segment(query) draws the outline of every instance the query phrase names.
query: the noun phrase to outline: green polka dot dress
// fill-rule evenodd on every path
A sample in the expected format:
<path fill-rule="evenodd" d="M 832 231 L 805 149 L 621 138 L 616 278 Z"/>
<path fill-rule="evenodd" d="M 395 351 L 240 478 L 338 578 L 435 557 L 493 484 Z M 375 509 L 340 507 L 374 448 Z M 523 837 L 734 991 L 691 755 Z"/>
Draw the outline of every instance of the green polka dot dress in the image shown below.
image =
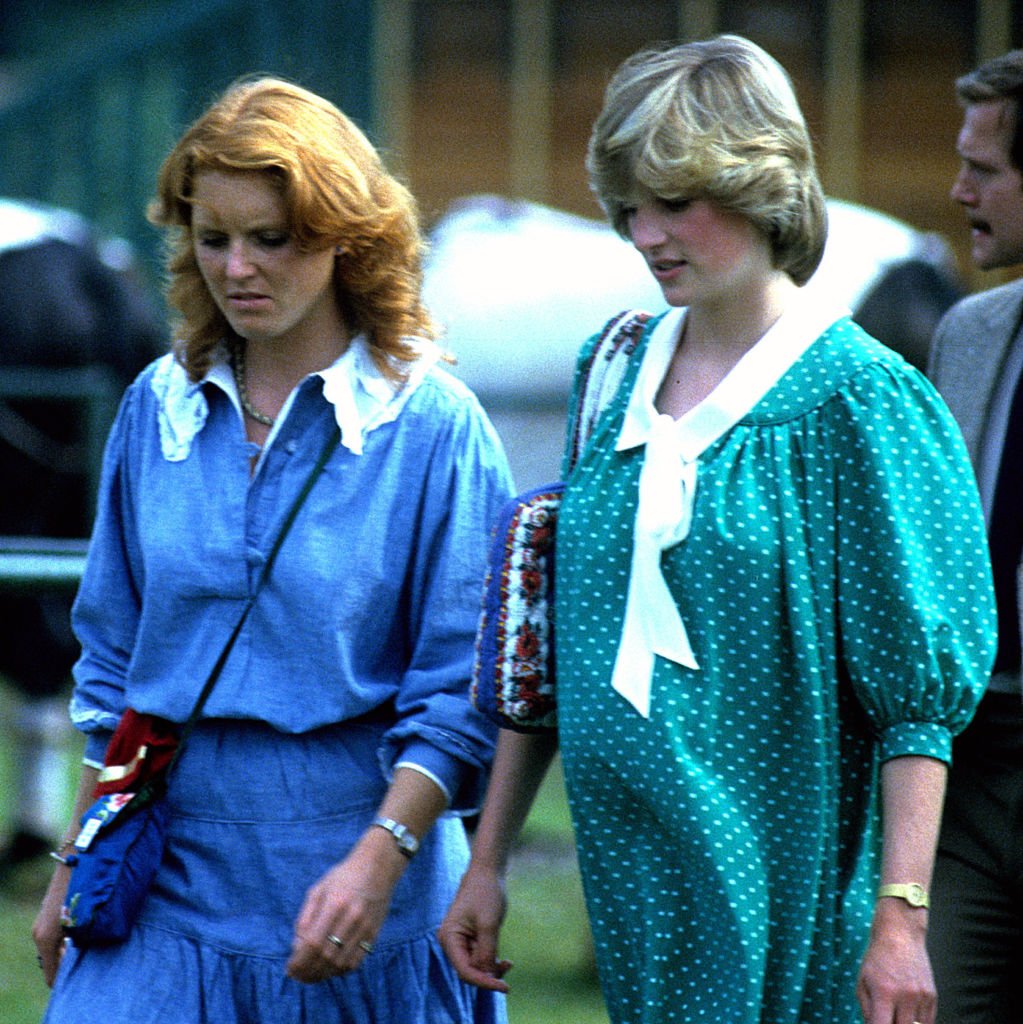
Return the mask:
<path fill-rule="evenodd" d="M 859 1024 L 854 984 L 868 936 L 879 855 L 877 774 L 884 759 L 913 753 L 949 760 L 952 736 L 966 725 L 983 690 L 994 649 L 995 625 L 984 526 L 964 445 L 948 412 L 926 379 L 844 317 L 822 334 L 747 414 L 702 454 L 689 535 L 664 553 L 661 568 L 683 619 L 699 670 L 656 658 L 648 719 L 641 716 L 609 684 L 624 616 L 642 448 L 619 452 L 614 447 L 654 320 L 571 476 L 559 519 L 557 589 L 560 742 L 603 991 L 615 1024 Z"/>

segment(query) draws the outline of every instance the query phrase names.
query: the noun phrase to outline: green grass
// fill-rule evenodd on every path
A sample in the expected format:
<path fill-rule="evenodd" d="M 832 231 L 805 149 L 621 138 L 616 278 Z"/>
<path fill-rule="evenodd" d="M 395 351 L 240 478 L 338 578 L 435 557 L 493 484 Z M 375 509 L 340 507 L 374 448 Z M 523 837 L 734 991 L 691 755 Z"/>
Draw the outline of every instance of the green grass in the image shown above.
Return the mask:
<path fill-rule="evenodd" d="M 31 924 L 35 914 L 37 901 L 31 893 L 24 891 L 16 895 L 0 894 L 0 933 L 4 937 L 0 941 L 0 1019 L 7 1024 L 38 1024 L 45 1006 L 47 991 L 36 963 L 30 935 Z"/>
<path fill-rule="evenodd" d="M 502 936 L 501 953 L 515 964 L 507 979 L 512 989 L 508 1005 L 511 1024 L 608 1024 L 597 984 L 591 942 L 571 839 L 571 831 L 560 770 L 554 768 L 543 786 L 523 834 L 523 845 L 511 868 L 509 880 L 509 913 Z M 5 1024 L 38 1024 L 46 1002 L 46 990 L 37 967 L 29 930 L 49 875 L 50 861 L 42 860 L 22 868 L 4 891 L 0 889 L 0 1023 Z M 5 745 L 0 742 L 0 833 L 9 812 L 13 766 Z M 0 724 L 7 719 L 11 705 L 0 688 Z M 73 756 L 69 760 L 68 810 L 76 769 Z"/>
<path fill-rule="evenodd" d="M 510 868 L 508 886 L 509 910 L 502 936 L 501 954 L 515 964 L 507 977 L 511 990 L 508 1003 L 510 1024 L 605 1024 L 609 1021 L 598 988 L 591 938 L 571 838 L 571 830 L 561 773 L 556 763 L 544 784 L 523 832 L 523 847 Z"/>
<path fill-rule="evenodd" d="M 47 858 L 23 867 L 0 892 L 0 1020 L 5 1024 L 38 1024 L 46 1003 L 47 991 L 35 959 L 35 951 L 31 938 L 31 925 L 50 874 L 51 861 Z M 13 753 L 1 727 L 16 711 L 16 702 L 0 680 L 0 834 L 5 835 L 13 792 L 12 778 L 17 767 L 13 762 Z M 69 744 L 68 771 L 65 816 L 70 814 L 77 769 L 74 763 L 80 743 L 72 734 Z"/>
<path fill-rule="evenodd" d="M 509 883 L 510 910 L 503 937 L 502 952 L 515 965 L 506 978 L 511 988 L 508 1005 L 510 1024 L 607 1024 L 608 1019 L 598 987 L 582 897 L 574 871 L 540 873 L 532 868 L 527 876 L 521 869 Z"/>

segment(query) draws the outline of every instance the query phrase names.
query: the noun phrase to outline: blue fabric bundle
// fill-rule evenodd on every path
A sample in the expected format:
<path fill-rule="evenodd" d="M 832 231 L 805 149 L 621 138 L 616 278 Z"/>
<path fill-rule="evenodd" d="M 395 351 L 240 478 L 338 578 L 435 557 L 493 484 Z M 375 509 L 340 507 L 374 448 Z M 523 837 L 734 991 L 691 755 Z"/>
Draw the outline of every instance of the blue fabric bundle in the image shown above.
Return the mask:
<path fill-rule="evenodd" d="M 162 858 L 170 813 L 161 778 L 143 787 L 138 793 L 119 793 L 106 795 L 97 800 L 82 818 L 82 830 L 75 844 L 75 852 L 66 859 L 72 873 L 61 921 L 66 934 L 81 948 L 118 943 L 126 939 L 145 899 Z"/>

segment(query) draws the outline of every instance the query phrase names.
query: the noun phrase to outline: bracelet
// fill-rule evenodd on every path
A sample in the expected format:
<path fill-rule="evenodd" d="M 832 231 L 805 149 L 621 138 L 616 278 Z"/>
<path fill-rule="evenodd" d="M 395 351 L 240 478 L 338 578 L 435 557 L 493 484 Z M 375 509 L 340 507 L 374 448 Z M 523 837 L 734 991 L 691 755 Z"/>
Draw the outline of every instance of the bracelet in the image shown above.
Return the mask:
<path fill-rule="evenodd" d="M 399 850 L 407 859 L 412 859 L 419 847 L 419 840 L 406 826 L 391 819 L 379 816 L 372 821 L 372 825 L 382 828 L 391 833 Z"/>
<path fill-rule="evenodd" d="M 891 897 L 903 899 L 911 906 L 915 908 L 929 908 L 928 892 L 918 883 L 909 883 L 907 884 L 892 884 L 882 885 L 877 891 L 877 898 Z"/>
<path fill-rule="evenodd" d="M 77 862 L 77 858 L 70 854 L 69 851 L 74 849 L 77 837 L 72 837 L 68 836 L 63 839 L 55 850 L 49 852 L 50 858 L 66 866 L 72 866 Z"/>

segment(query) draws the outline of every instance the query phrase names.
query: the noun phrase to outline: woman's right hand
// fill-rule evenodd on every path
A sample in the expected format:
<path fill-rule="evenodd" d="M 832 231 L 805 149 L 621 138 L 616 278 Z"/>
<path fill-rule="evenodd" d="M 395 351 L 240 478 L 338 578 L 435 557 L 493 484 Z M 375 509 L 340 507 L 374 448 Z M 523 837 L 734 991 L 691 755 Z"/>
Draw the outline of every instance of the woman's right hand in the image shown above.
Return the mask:
<path fill-rule="evenodd" d="M 62 864 L 58 864 L 45 894 L 40 909 L 32 926 L 32 937 L 37 950 L 38 958 L 47 986 L 52 987 L 64 952 L 65 937 L 60 922 L 62 909 L 66 896 L 71 874 L 70 869 Z"/>
<path fill-rule="evenodd" d="M 480 988 L 507 993 L 510 987 L 502 979 L 512 966 L 511 962 L 497 958 L 497 948 L 500 929 L 506 912 L 506 898 L 503 882 L 496 873 L 470 864 L 452 904 L 439 930 L 439 938 L 444 951 L 462 979 Z"/>

